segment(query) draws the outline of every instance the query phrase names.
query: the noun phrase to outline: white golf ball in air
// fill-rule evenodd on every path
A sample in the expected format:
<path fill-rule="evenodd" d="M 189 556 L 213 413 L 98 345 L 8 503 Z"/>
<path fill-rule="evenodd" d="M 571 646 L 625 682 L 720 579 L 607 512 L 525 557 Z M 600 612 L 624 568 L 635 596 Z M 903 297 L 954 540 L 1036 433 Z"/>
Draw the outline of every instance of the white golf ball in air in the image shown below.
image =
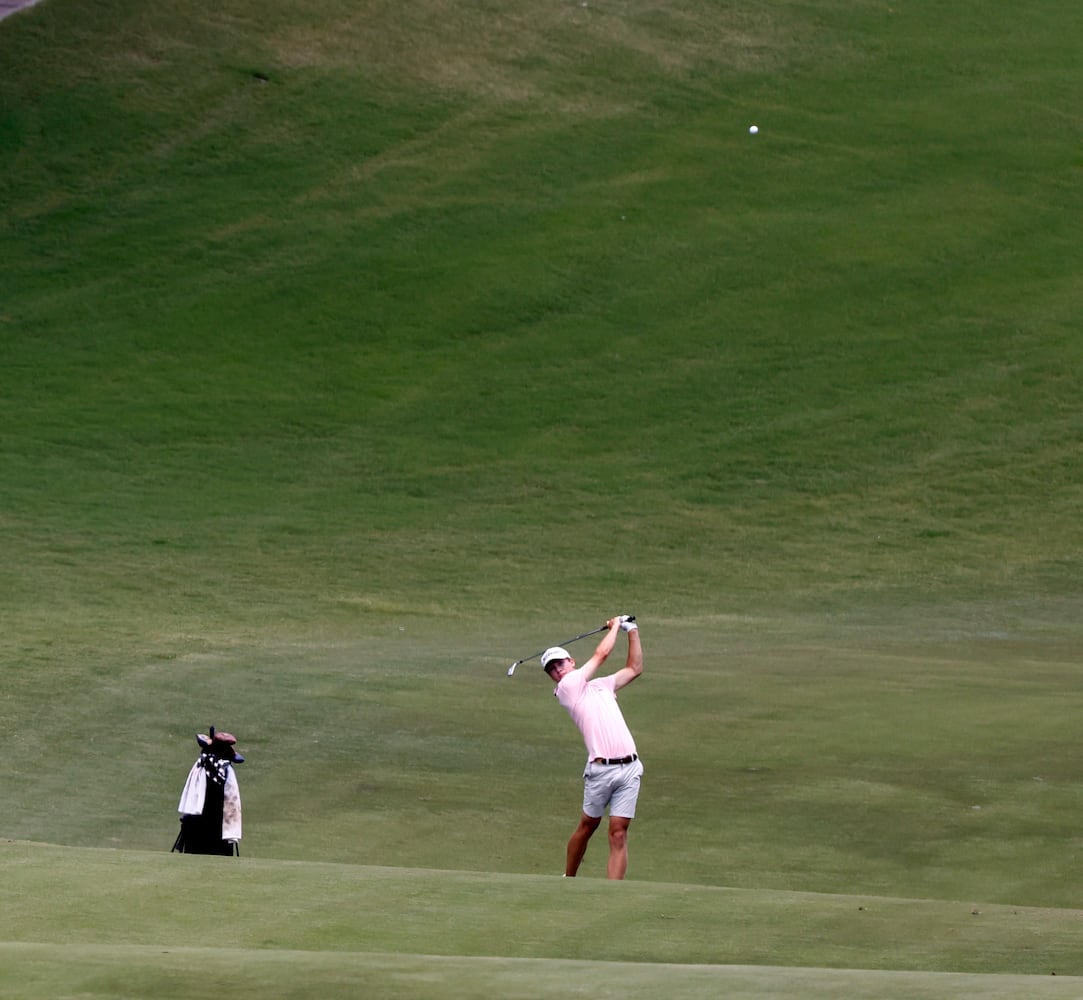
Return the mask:
<path fill-rule="evenodd" d="M 753 124 L 749 128 L 749 133 L 754 135 L 758 133 L 759 129 L 758 126 Z"/>

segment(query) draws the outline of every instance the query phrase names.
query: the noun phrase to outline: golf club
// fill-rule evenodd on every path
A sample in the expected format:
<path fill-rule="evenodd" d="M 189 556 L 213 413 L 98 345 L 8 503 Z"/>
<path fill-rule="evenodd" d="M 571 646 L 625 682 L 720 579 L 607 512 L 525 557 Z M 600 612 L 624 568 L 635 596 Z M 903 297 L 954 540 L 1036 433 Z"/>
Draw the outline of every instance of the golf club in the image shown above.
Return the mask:
<path fill-rule="evenodd" d="M 556 644 L 554 645 L 565 646 L 571 643 L 607 630 L 609 625 L 603 625 L 599 627 Z M 549 646 L 535 653 L 513 662 L 507 671 L 507 676 L 512 676 L 516 668 L 520 664 L 541 656 Z M 635 615 L 628 615 L 626 621 L 635 621 Z"/>

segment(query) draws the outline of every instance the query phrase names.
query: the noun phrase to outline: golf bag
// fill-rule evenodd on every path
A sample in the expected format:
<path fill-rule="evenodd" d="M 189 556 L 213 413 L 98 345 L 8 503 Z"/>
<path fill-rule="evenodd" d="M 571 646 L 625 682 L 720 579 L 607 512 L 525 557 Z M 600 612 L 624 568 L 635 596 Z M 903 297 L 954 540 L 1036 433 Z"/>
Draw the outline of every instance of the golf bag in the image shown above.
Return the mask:
<path fill-rule="evenodd" d="M 189 773 L 179 802 L 180 830 L 171 851 L 182 853 L 238 856 L 242 827 L 240 794 L 233 766 L 245 759 L 235 751 L 236 738 L 228 733 L 217 733 L 212 725 L 208 735 L 200 734 L 196 737 L 201 753 Z"/>

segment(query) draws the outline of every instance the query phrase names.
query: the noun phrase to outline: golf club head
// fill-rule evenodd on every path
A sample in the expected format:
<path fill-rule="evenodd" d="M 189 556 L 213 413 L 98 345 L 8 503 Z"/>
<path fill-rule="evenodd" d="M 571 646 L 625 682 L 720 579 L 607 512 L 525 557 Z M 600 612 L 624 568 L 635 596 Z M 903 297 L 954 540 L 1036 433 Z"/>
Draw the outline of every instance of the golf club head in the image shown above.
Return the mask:
<path fill-rule="evenodd" d="M 520 661 L 516 661 L 511 664 L 507 671 L 507 676 L 511 677 L 514 673 L 516 668 Z"/>

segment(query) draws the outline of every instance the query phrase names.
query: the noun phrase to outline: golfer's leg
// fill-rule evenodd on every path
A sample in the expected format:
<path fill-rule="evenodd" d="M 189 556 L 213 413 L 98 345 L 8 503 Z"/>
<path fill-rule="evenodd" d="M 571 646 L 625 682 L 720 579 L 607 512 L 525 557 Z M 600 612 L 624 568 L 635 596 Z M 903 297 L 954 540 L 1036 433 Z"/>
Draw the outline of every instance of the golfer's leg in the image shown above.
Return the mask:
<path fill-rule="evenodd" d="M 589 840 L 600 824 L 601 817 L 594 818 L 583 813 L 577 826 L 568 842 L 565 875 L 573 878 L 576 874 L 585 854 Z"/>
<path fill-rule="evenodd" d="M 628 867 L 627 831 L 631 820 L 625 817 L 610 816 L 609 825 L 609 846 L 610 850 L 607 871 L 607 875 L 609 879 L 619 880 L 624 878 Z"/>

